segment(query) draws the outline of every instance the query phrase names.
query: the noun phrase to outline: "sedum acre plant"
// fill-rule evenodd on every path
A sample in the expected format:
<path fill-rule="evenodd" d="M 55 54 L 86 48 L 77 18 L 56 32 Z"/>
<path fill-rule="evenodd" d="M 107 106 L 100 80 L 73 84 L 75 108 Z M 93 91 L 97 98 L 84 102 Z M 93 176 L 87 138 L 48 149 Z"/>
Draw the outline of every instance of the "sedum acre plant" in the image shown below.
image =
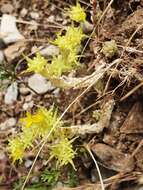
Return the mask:
<path fill-rule="evenodd" d="M 72 142 L 73 144 L 74 139 L 68 140 L 68 136 L 61 134 L 63 135 L 58 136 L 61 131 L 60 129 L 63 124 L 62 122 L 57 122 L 59 118 L 56 110 L 52 108 L 48 110 L 42 107 L 39 107 L 36 112 L 32 114 L 29 112 L 26 113 L 26 117 L 21 118 L 19 122 L 21 126 L 21 133 L 14 138 L 9 141 L 9 151 L 13 162 L 19 161 L 22 162 L 24 156 L 26 151 L 33 148 L 38 139 L 44 138 L 52 129 L 52 132 L 49 139 L 51 144 L 50 151 L 50 160 L 54 158 L 57 160 L 57 166 L 61 167 L 70 163 L 75 169 L 73 162 L 76 153 L 73 149 Z M 59 79 L 64 74 L 74 69 L 79 66 L 78 59 L 78 55 L 81 45 L 82 40 L 85 36 L 80 26 L 74 26 L 74 22 L 65 29 L 65 34 L 58 33 L 56 39 L 52 43 L 58 47 L 60 52 L 58 56 L 53 56 L 50 61 L 46 59 L 38 52 L 36 54 L 34 58 L 30 58 L 25 56 L 27 63 L 28 68 L 23 72 L 33 72 L 38 73 L 52 81 Z M 85 21 L 86 15 L 84 11 L 81 7 L 79 3 L 77 3 L 76 6 L 72 6 L 68 11 L 68 15 L 72 20 L 80 23 Z M 58 125 L 53 129 L 54 123 L 58 123 Z"/>
<path fill-rule="evenodd" d="M 27 62 L 28 69 L 24 72 L 35 72 L 40 74 L 43 76 L 48 78 L 49 80 L 53 78 L 57 78 L 61 76 L 65 73 L 69 72 L 79 66 L 78 59 L 78 55 L 80 48 L 82 39 L 85 37 L 82 30 L 80 26 L 76 27 L 72 24 L 73 25 L 69 26 L 65 29 L 65 36 L 60 33 L 57 34 L 57 37 L 52 43 L 58 47 L 60 51 L 60 55 L 54 56 L 50 62 L 46 60 L 43 56 L 41 56 L 39 52 L 36 55 L 33 59 L 26 57 L 25 58 Z M 74 21 L 80 22 L 84 22 L 86 17 L 86 15 L 84 11 L 81 7 L 79 3 L 77 3 L 76 6 L 72 6 L 68 12 L 69 17 Z"/>
<path fill-rule="evenodd" d="M 22 131 L 18 136 L 14 138 L 9 141 L 9 149 L 8 147 L 12 160 L 13 158 L 13 162 L 18 161 L 22 162 L 24 155 L 26 150 L 31 148 L 34 146 L 35 140 L 44 137 L 49 133 L 53 126 L 57 121 L 59 119 L 56 111 L 52 108 L 49 110 L 44 109 L 46 108 L 40 107 L 33 115 L 29 112 L 26 113 L 26 117 L 20 119 L 20 123 L 22 126 Z M 63 126 L 62 125 L 62 122 L 58 122 L 58 127 L 57 125 L 55 129 L 51 135 L 49 140 L 50 140 L 52 144 L 50 148 L 50 159 L 54 158 L 57 159 L 57 167 L 60 167 L 69 163 L 74 167 L 73 160 L 75 156 L 75 152 L 72 148 L 72 143 L 75 139 L 69 140 L 68 139 L 68 138 L 63 135 L 59 136 L 60 131 L 59 127 Z M 58 143 L 54 143 L 58 141 Z"/>
<path fill-rule="evenodd" d="M 71 6 L 69 10 L 68 9 L 68 14 L 71 20 L 78 22 L 85 22 L 86 18 L 86 15 L 84 10 L 80 5 L 77 1 L 76 6 Z"/>
<path fill-rule="evenodd" d="M 73 148 L 72 143 L 75 140 L 73 139 L 69 141 L 68 138 L 64 137 L 65 138 L 62 138 L 60 142 L 56 144 L 51 147 L 51 153 L 50 151 L 51 156 L 50 159 L 54 158 L 53 157 L 57 158 L 58 162 L 57 160 L 57 166 L 58 164 L 61 168 L 63 165 L 67 165 L 69 162 L 73 167 L 75 169 L 73 161 L 74 158 L 76 153 L 75 152 L 72 148 Z"/>

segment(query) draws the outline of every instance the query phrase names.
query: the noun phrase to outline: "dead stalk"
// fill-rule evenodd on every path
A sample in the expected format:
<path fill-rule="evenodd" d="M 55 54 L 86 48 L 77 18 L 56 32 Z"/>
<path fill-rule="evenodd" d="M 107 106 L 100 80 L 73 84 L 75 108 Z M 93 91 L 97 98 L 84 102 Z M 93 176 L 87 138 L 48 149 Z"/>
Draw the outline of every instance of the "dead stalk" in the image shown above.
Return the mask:
<path fill-rule="evenodd" d="M 94 156 L 91 151 L 88 145 L 85 145 L 85 147 L 89 153 L 95 164 L 99 177 L 101 185 L 102 190 L 105 190 L 102 176 L 97 162 L 94 157 Z"/>
<path fill-rule="evenodd" d="M 122 101 L 126 99 L 136 91 L 141 87 L 143 86 L 143 81 L 135 87 L 124 96 L 119 100 Z"/>

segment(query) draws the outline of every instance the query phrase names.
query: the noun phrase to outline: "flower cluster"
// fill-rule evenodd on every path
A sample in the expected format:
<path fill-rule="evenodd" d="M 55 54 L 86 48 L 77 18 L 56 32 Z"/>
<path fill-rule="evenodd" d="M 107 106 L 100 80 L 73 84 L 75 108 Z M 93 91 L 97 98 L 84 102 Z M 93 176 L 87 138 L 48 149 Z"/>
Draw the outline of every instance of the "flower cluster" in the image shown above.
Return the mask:
<path fill-rule="evenodd" d="M 78 22 L 85 22 L 86 18 L 86 15 L 84 9 L 80 6 L 81 5 L 77 2 L 76 6 L 71 6 L 70 11 L 69 9 L 68 14 L 71 19 L 72 20 Z"/>
<path fill-rule="evenodd" d="M 57 159 L 57 166 L 62 167 L 60 166 L 67 165 L 69 162 L 74 167 L 73 161 L 72 161 L 75 155 L 75 153 L 73 149 L 72 148 L 72 144 L 73 140 L 69 140 L 63 135 L 62 134 L 59 138 L 59 129 L 61 125 L 62 127 L 62 122 L 56 122 L 60 120 L 59 119 L 57 115 L 57 110 L 56 112 L 53 108 L 49 110 L 44 109 L 46 108 L 41 107 L 35 112 L 37 113 L 32 114 L 28 112 L 26 113 L 26 117 L 20 119 L 20 122 L 22 126 L 22 131 L 20 135 L 14 138 L 9 141 L 9 149 L 8 147 L 12 160 L 13 158 L 13 162 L 17 161 L 18 159 L 21 163 L 22 161 L 26 150 L 33 147 L 34 143 L 35 140 L 40 138 L 45 137 L 45 135 L 49 134 L 55 123 L 58 123 L 56 127 L 53 131 L 51 135 L 49 140 L 51 141 L 52 145 L 50 149 L 51 150 L 50 155 L 51 155 L 50 159 L 54 158 Z M 55 144 L 55 143 L 58 139 L 58 143 Z"/>
<path fill-rule="evenodd" d="M 37 56 L 32 59 L 26 57 L 28 68 L 25 72 L 30 72 L 32 71 L 40 74 L 48 78 L 49 79 L 56 77 L 60 77 L 63 73 L 70 72 L 70 71 L 78 66 L 78 55 L 82 40 L 85 36 L 82 31 L 81 27 L 75 27 L 73 24 L 65 29 L 65 33 L 63 36 L 61 33 L 57 34 L 57 37 L 52 43 L 58 47 L 60 51 L 59 55 L 53 57 L 50 63 L 42 56 L 38 53 L 35 55 Z M 72 6 L 68 12 L 69 15 L 71 19 L 78 22 L 82 22 L 85 21 L 86 15 L 84 11 L 81 7 L 79 3 L 78 2 L 76 6 Z"/>

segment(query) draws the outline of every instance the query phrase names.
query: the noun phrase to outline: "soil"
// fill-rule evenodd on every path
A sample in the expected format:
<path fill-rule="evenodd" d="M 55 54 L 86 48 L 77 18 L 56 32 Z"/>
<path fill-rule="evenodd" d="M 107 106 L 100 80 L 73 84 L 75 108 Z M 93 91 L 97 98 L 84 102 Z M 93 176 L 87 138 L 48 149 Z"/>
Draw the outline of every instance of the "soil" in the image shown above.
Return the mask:
<path fill-rule="evenodd" d="M 97 0 L 97 7 L 89 1 L 81 0 L 81 5 L 87 10 L 87 20 L 96 27 L 96 31 L 88 45 L 85 52 L 85 58 L 81 59 L 83 67 L 78 70 L 75 75 L 78 77 L 83 77 L 90 74 L 95 70 L 98 63 L 104 62 L 108 65 L 118 58 L 122 59 L 121 63 L 108 71 L 103 78 L 104 92 L 98 93 L 95 86 L 89 89 L 68 111 L 64 116 L 65 123 L 72 125 L 91 124 L 97 122 L 93 116 L 93 112 L 101 107 L 106 98 L 110 98 L 114 99 L 115 103 L 113 111 L 111 115 L 109 126 L 104 128 L 99 134 L 87 134 L 83 135 L 76 141 L 75 146 L 79 146 L 82 144 L 88 144 L 99 166 L 105 187 L 105 189 L 114 190 L 139 190 L 143 189 L 143 99 L 143 89 L 141 84 L 136 90 L 136 88 L 143 80 L 143 0 L 114 0 L 102 20 L 97 27 L 98 19 L 94 14 L 93 18 L 93 12 L 97 14 L 104 11 L 110 1 Z M 8 155 L 7 146 L 9 138 L 14 135 L 19 131 L 18 124 L 19 117 L 25 113 L 23 106 L 26 103 L 33 102 L 32 111 L 36 109 L 37 105 L 41 105 L 48 108 L 54 103 L 57 107 L 61 115 L 68 106 L 84 89 L 76 90 L 72 89 L 68 90 L 59 89 L 58 96 L 52 91 L 42 95 L 37 94 L 30 90 L 26 95 L 19 93 L 17 101 L 9 106 L 4 103 L 4 97 L 7 87 L 11 82 L 10 78 L 3 82 L 4 90 L 0 92 L 0 123 L 4 122 L 11 117 L 16 119 L 17 124 L 11 127 L 4 129 L 0 129 L 0 189 L 5 190 L 9 190 L 14 189 L 14 184 L 19 181 L 22 177 L 27 175 L 29 168 L 24 166 L 27 159 L 32 161 L 37 153 L 28 151 L 25 156 L 23 164 L 13 165 L 11 160 Z M 13 0 L 0 0 L 0 17 L 3 13 L 7 13 L 16 16 L 19 31 L 25 36 L 26 41 L 24 54 L 32 56 L 31 49 L 34 47 L 46 47 L 49 39 L 54 39 L 56 34 L 62 26 L 67 26 L 70 22 L 68 18 L 63 14 L 65 9 L 76 2 L 72 0 L 54 0 L 50 1 L 42 0 L 17 1 Z M 55 189 L 68 190 L 97 190 L 101 189 L 99 178 L 95 165 L 91 157 L 87 154 L 83 155 L 79 154 L 75 161 L 75 165 L 77 169 L 76 174 L 78 181 L 77 187 L 71 188 L 62 186 Z M 21 53 L 16 59 L 6 60 L 6 67 L 17 67 L 16 73 L 19 90 L 22 86 L 27 87 L 28 76 L 22 76 L 18 74 L 26 68 L 26 64 Z M 118 54 L 110 58 L 105 57 L 101 51 L 104 41 L 115 40 L 118 47 Z M 31 186 L 33 178 L 38 177 L 45 167 L 43 163 L 47 160 L 43 152 L 38 159 L 32 174 L 34 177 L 26 184 Z M 63 171 L 63 176 L 61 176 L 61 181 L 68 177 L 66 173 L 69 167 L 65 167 Z M 4 51 L 12 45 L 4 46 L 0 45 L 2 51 Z M 6 4 L 11 6 L 11 10 L 3 7 Z M 34 18 L 31 16 L 33 12 L 39 15 Z M 50 21 L 47 19 L 53 15 L 54 20 Z M 37 24 L 30 24 L 31 20 Z M 26 24 L 20 20 L 28 22 Z"/>

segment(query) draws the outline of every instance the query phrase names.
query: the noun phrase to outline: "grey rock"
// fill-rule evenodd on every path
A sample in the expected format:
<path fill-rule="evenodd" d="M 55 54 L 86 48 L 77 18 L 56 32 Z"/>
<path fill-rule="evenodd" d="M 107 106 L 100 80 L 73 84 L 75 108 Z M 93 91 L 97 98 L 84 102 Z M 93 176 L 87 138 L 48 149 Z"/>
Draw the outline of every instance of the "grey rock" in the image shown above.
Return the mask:
<path fill-rule="evenodd" d="M 28 11 L 26 8 L 23 8 L 20 12 L 21 17 L 25 17 L 27 15 Z"/>
<path fill-rule="evenodd" d="M 40 17 L 39 16 L 38 12 L 31 12 L 30 14 L 31 18 L 36 20 Z"/>
<path fill-rule="evenodd" d="M 20 94 L 25 95 L 29 94 L 30 91 L 29 88 L 25 87 L 20 87 L 19 92 L 20 90 Z"/>
<path fill-rule="evenodd" d="M 14 118 L 10 118 L 8 119 L 4 122 L 0 124 L 0 130 L 4 130 L 11 127 L 15 126 L 16 122 L 16 119 Z"/>
<path fill-rule="evenodd" d="M 84 33 L 88 33 L 92 32 L 94 28 L 93 24 L 92 24 L 87 21 L 86 21 L 82 24 L 82 28 Z"/>
<path fill-rule="evenodd" d="M 3 14 L 0 27 L 0 33 L 3 35 L 2 38 L 6 44 L 7 44 L 19 41 L 19 40 L 23 40 L 24 38 L 25 37 L 21 35 L 16 26 L 16 18 L 13 16 L 7 14 Z"/>
<path fill-rule="evenodd" d="M 27 110 L 33 107 L 34 106 L 34 102 L 33 101 L 29 101 L 31 102 L 25 103 L 23 104 L 22 108 L 25 110 Z"/>
<path fill-rule="evenodd" d="M 53 45 L 50 45 L 44 48 L 40 51 L 41 55 L 45 56 L 46 57 L 51 56 L 55 56 L 59 54 L 59 48 L 58 47 Z"/>
<path fill-rule="evenodd" d="M 47 20 L 47 21 L 51 23 L 55 21 L 55 17 L 56 16 L 52 15 L 48 17 Z"/>
<path fill-rule="evenodd" d="M 52 86 L 52 85 L 50 81 L 46 81 L 48 80 L 39 74 L 35 74 L 31 76 L 28 80 L 28 86 L 32 89 L 39 94 L 43 94 L 54 89 L 56 87 Z"/>
<path fill-rule="evenodd" d="M 5 104 L 10 104 L 14 103 L 17 99 L 18 93 L 18 87 L 16 82 L 12 83 L 7 89 L 7 91 L 5 95 L 4 100 Z"/>
<path fill-rule="evenodd" d="M 32 161 L 28 159 L 29 160 L 26 160 L 24 165 L 25 165 L 26 168 L 29 168 L 32 164 L 33 162 Z"/>
<path fill-rule="evenodd" d="M 6 13 L 11 14 L 14 10 L 14 6 L 13 8 L 12 4 L 8 3 L 7 4 L 3 4 L 1 8 L 1 12 L 4 13 Z"/>

